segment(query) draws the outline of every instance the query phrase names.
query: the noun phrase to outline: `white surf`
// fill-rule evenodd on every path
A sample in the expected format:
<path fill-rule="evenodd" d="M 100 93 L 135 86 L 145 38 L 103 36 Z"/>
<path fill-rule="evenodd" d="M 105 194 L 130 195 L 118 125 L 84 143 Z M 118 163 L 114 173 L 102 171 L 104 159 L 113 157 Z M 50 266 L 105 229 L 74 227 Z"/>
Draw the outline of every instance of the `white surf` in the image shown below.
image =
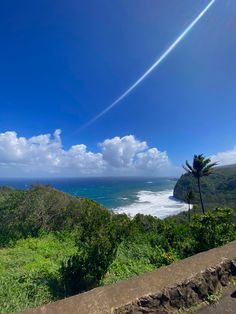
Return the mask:
<path fill-rule="evenodd" d="M 185 203 L 178 200 L 173 197 L 173 190 L 166 190 L 164 191 L 155 192 L 151 191 L 141 191 L 137 193 L 137 200 L 133 203 L 131 205 L 115 208 L 113 210 L 119 213 L 124 213 L 132 217 L 139 213 L 147 215 L 151 215 L 162 219 L 168 216 L 177 214 L 184 211 L 188 211 L 188 204 Z"/>

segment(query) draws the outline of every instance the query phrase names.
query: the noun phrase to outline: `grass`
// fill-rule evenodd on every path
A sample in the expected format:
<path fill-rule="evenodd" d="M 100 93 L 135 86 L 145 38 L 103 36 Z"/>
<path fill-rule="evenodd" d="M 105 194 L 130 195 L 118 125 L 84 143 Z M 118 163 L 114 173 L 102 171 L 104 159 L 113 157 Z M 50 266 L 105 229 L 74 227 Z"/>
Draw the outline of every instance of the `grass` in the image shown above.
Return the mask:
<path fill-rule="evenodd" d="M 133 242 L 123 242 L 118 248 L 117 252 L 116 257 L 110 266 L 105 276 L 100 283 L 101 285 L 112 284 L 117 282 L 121 280 L 140 275 L 147 272 L 151 272 L 161 266 L 170 264 L 178 259 L 177 255 L 170 252 L 168 253 L 163 250 L 163 248 L 156 246 L 152 246 L 148 241 L 140 240 L 135 243 Z"/>
<path fill-rule="evenodd" d="M 30 238 L 18 241 L 14 247 L 0 249 L 0 314 L 8 313 L 36 306 L 53 301 L 55 297 L 59 275 L 59 270 L 61 263 L 67 259 L 70 255 L 74 254 L 76 250 L 73 237 L 69 236 L 64 236 L 63 241 L 61 237 L 55 234 L 48 235 L 43 235 L 39 238 Z"/>

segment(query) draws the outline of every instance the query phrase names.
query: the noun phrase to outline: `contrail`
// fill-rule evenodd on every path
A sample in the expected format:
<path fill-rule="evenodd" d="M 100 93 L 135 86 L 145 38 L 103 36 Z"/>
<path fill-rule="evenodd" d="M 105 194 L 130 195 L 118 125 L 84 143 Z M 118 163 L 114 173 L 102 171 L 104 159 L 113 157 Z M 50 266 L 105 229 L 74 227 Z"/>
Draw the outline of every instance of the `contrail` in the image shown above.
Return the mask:
<path fill-rule="evenodd" d="M 83 129 L 87 127 L 100 118 L 104 115 L 114 107 L 120 102 L 146 78 L 174 49 L 180 42 L 191 30 L 197 23 L 207 12 L 214 3 L 217 0 L 212 0 L 184 31 L 169 47 L 156 61 L 138 80 L 134 83 L 118 98 L 113 102 L 106 108 L 93 118 L 84 125 L 81 129 Z"/>

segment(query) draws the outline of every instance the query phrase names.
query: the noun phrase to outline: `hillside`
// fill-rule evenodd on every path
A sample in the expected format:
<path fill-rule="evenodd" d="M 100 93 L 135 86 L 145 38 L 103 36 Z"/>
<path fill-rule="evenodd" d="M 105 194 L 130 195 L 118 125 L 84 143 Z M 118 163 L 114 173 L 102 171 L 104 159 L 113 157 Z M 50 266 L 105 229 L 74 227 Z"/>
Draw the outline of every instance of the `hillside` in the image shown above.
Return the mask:
<path fill-rule="evenodd" d="M 202 178 L 202 186 L 203 198 L 205 203 L 208 208 L 212 207 L 221 206 L 227 206 L 236 209 L 236 164 L 228 166 L 217 167 L 211 176 Z M 194 203 L 199 204 L 199 198 L 196 180 L 192 176 L 188 174 L 183 174 L 177 182 L 174 191 L 174 197 L 180 200 L 185 200 L 185 195 L 188 190 L 194 190 L 196 199 Z"/>
<path fill-rule="evenodd" d="M 93 201 L 85 198 L 75 197 L 57 190 L 50 186 L 36 185 L 27 190 L 19 190 L 6 187 L 0 187 L 0 244 L 14 240 L 16 240 L 30 236 L 36 236 L 43 232 L 50 232 L 72 230 L 78 227 L 80 220 L 81 212 L 92 211 L 90 212 L 101 211 L 109 211 Z"/>
<path fill-rule="evenodd" d="M 203 215 L 192 216 L 191 221 L 184 219 L 180 220 L 176 217 L 171 217 L 161 220 L 155 217 L 138 214 L 132 219 L 124 214 L 116 214 L 90 200 L 78 197 L 74 197 L 48 186 L 34 186 L 27 190 L 20 190 L 8 188 L 0 188 L 0 288 L 0 313 L 5 314 L 40 305 L 85 291 L 101 285 L 109 284 L 150 271 L 178 260 L 226 243 L 236 239 L 236 224 L 232 219 L 233 209 L 218 209 Z"/>

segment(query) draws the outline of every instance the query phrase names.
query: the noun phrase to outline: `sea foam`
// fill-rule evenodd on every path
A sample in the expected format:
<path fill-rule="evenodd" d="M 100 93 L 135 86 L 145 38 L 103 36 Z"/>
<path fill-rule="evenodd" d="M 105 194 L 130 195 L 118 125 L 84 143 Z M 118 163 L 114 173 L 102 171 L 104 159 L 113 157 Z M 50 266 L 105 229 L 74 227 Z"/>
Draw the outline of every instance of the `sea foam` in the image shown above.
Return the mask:
<path fill-rule="evenodd" d="M 139 191 L 137 194 L 137 200 L 130 205 L 119 207 L 112 209 L 116 212 L 120 213 L 124 213 L 133 217 L 138 213 L 155 216 L 162 219 L 168 216 L 176 214 L 180 212 L 188 210 L 188 204 L 185 203 L 178 200 L 173 197 L 173 190 L 165 190 L 157 192 L 149 191 Z"/>

